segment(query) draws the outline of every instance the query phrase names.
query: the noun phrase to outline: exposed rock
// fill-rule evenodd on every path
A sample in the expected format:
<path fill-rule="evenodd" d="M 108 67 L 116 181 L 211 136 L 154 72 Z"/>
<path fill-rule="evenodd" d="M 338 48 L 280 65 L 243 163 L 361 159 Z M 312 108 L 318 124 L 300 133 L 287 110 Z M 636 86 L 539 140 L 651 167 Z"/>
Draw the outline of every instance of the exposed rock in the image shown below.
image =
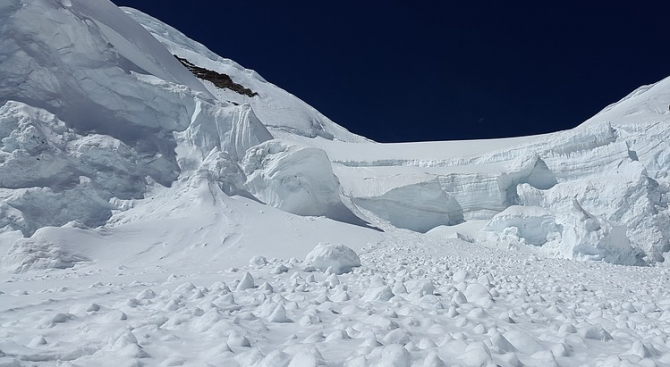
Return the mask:
<path fill-rule="evenodd" d="M 206 69 L 195 65 L 186 59 L 175 55 L 176 58 L 192 73 L 197 77 L 212 82 L 217 88 L 229 89 L 237 93 L 251 97 L 257 96 L 258 94 L 243 86 L 234 82 L 229 75 Z"/>

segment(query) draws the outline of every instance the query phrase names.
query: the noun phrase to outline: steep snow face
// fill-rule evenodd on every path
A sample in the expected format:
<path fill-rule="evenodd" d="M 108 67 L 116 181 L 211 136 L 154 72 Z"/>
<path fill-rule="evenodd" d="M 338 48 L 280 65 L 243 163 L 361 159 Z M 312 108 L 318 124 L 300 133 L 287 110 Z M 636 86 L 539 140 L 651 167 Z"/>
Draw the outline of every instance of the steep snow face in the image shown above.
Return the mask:
<path fill-rule="evenodd" d="M 285 210 L 303 215 L 322 215 L 351 223 L 364 224 L 340 200 L 338 183 L 325 153 L 317 148 L 304 147 L 273 156 L 279 165 L 267 172 L 272 179 L 263 181 L 263 167 L 240 166 L 247 150 L 273 138 L 253 108 L 257 108 L 267 123 L 270 115 L 287 122 L 286 128 L 303 131 L 304 135 L 355 141 L 363 140 L 338 126 L 301 101 L 240 67 L 215 55 L 171 28 L 153 20 L 158 30 L 169 30 L 168 38 L 204 55 L 182 54 L 195 62 L 209 60 L 217 65 L 229 65 L 233 70 L 224 69 L 237 79 L 265 95 L 245 102 L 210 84 L 206 89 L 155 37 L 107 0 L 59 2 L 43 1 L 15 1 L 1 7 L 0 94 L 0 155 L 0 226 L 20 230 L 27 236 L 44 226 L 60 226 L 75 220 L 87 226 L 105 225 L 115 211 L 134 206 L 155 184 L 170 186 L 178 179 L 186 181 L 196 178 L 215 184 L 226 194 L 259 195 L 261 200 Z M 288 184 L 293 174 L 300 174 L 300 189 Z M 39 27 L 33 27 L 31 19 L 40 19 Z M 151 24 L 152 18 L 146 16 L 142 19 Z M 251 175 L 248 183 L 245 169 Z"/>
<path fill-rule="evenodd" d="M 669 165 L 670 114 L 659 107 L 670 100 L 670 79 L 666 79 L 619 102 L 575 129 L 542 136 L 486 141 L 374 145 L 360 147 L 334 142 L 317 142 L 330 156 L 345 193 L 352 197 L 352 201 L 371 215 L 398 227 L 424 232 L 438 226 L 458 224 L 452 214 L 465 221 L 492 220 L 479 237 L 482 242 L 493 241 L 505 246 L 522 244 L 541 246 L 548 255 L 569 258 L 602 260 L 625 264 L 663 261 L 670 248 L 670 226 L 667 194 L 670 190 Z M 576 205 L 597 220 L 602 230 L 592 230 L 572 214 Z M 518 209 L 510 213 L 508 208 L 519 206 L 540 207 L 544 214 Z M 617 114 L 611 111 L 636 111 Z"/>
<path fill-rule="evenodd" d="M 243 67 L 231 60 L 222 57 L 212 52 L 203 45 L 189 38 L 177 30 L 154 18 L 135 9 L 123 7 L 123 10 L 145 28 L 172 53 L 200 67 L 228 75 L 237 83 L 258 93 L 258 97 L 248 97 L 227 89 L 219 89 L 207 81 L 203 82 L 210 92 L 223 101 L 229 101 L 241 104 L 249 104 L 254 110 L 257 116 L 276 138 L 294 139 L 298 136 L 310 138 L 320 138 L 351 142 L 370 142 L 365 138 L 354 134 L 341 127 L 301 100 L 267 81 L 254 71 Z"/>
<path fill-rule="evenodd" d="M 137 74 L 151 74 L 166 82 L 182 85 L 199 92 L 206 98 L 211 97 L 203 85 L 186 70 L 154 39 L 108 0 L 87 1 L 75 0 L 66 3 L 57 1 L 13 1 L 0 11 L 3 26 L 0 30 L 0 51 L 2 63 L 0 77 L 4 81 L 0 89 L 0 101 L 15 100 L 48 110 L 78 129 L 111 135 L 125 141 L 142 141 L 154 151 L 165 150 L 165 147 L 155 147 L 153 135 L 160 130 L 172 131 L 186 129 L 191 111 L 185 108 L 172 108 L 171 102 L 181 98 L 193 98 L 186 88 L 159 91 L 152 85 L 138 78 Z M 34 19 L 41 19 L 36 25 Z"/>
<path fill-rule="evenodd" d="M 175 161 L 173 131 L 186 129 L 194 111 L 194 98 L 212 98 L 201 83 L 191 75 L 153 38 L 108 0 L 90 1 L 14 1 L 0 9 L 0 81 L 0 103 L 3 107 L 5 119 L 23 122 L 5 125 L 9 135 L 20 135 L 39 141 L 41 148 L 49 147 L 49 141 L 39 134 L 67 135 L 56 139 L 62 142 L 42 151 L 47 158 L 30 164 L 35 167 L 31 172 L 11 171 L 20 180 L 34 180 L 4 187 L 49 187 L 57 192 L 68 193 L 78 180 L 77 171 L 94 182 L 91 186 L 107 185 L 99 172 L 106 171 L 108 176 L 117 176 L 119 172 L 106 166 L 108 162 L 99 162 L 95 170 L 76 166 L 74 157 L 64 158 L 84 149 L 101 152 L 121 146 L 120 154 L 132 162 L 121 166 L 138 166 L 130 169 L 133 185 L 126 184 L 114 189 L 111 195 L 122 198 L 142 196 L 144 176 L 151 176 L 153 180 L 167 185 L 177 177 L 179 169 Z M 39 153 L 26 138 L 15 140 L 3 140 L 3 150 L 15 156 L 35 155 Z M 46 153 L 59 151 L 61 168 L 44 164 L 54 157 Z M 55 125 L 65 125 L 56 129 L 46 110 L 60 121 Z M 9 171 L 15 168 L 11 161 L 5 161 L 2 166 Z M 92 222 L 99 224 L 109 213 L 101 214 Z M 64 219 L 56 217 L 49 224 L 59 224 Z M 86 138 L 87 142 L 74 143 L 66 144 L 70 140 L 80 140 Z M 74 215 L 80 209 L 61 209 Z M 32 106 L 33 110 L 19 108 L 21 104 Z M 104 202 L 110 195 L 98 195 Z M 54 181 L 50 175 L 60 175 Z M 69 159 L 69 168 L 64 164 Z M 148 172 L 143 169 L 152 166 Z"/>
<path fill-rule="evenodd" d="M 670 102 L 670 78 L 666 78 L 658 83 L 642 86 L 623 98 L 619 101 L 608 106 L 597 114 L 581 124 L 585 126 L 598 124 L 604 121 L 610 121 L 615 125 L 619 127 L 630 124 L 635 125 L 650 123 L 651 124 L 667 119 Z"/>

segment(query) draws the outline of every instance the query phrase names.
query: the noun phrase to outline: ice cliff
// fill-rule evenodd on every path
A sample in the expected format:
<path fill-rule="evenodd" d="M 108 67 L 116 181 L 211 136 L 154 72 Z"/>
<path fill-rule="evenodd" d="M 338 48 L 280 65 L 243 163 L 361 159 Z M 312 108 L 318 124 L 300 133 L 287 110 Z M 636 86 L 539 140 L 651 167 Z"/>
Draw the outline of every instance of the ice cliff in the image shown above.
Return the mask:
<path fill-rule="evenodd" d="M 482 241 L 493 241 L 504 245 L 517 244 L 540 246 L 553 256 L 588 259 L 633 264 L 663 261 L 669 247 L 670 232 L 668 212 L 668 147 L 670 115 L 664 107 L 670 100 L 670 78 L 635 92 L 575 129 L 540 136 L 508 141 L 508 146 L 481 152 L 486 141 L 471 141 L 473 155 L 455 155 L 450 151 L 463 149 L 463 142 L 446 142 L 409 148 L 401 145 L 371 148 L 366 156 L 352 157 L 352 151 L 340 155 L 332 144 L 323 144 L 338 164 L 337 173 L 348 177 L 342 187 L 354 196 L 354 202 L 396 226 L 424 232 L 438 225 L 453 225 L 463 221 L 488 221 L 479 235 Z M 575 220 L 575 213 L 581 213 L 599 223 L 598 228 L 582 220 Z M 403 216 L 407 210 L 416 215 Z M 417 220 L 416 213 L 421 213 L 421 220 Z"/>
<path fill-rule="evenodd" d="M 110 228 L 125 223 L 171 217 L 180 205 L 169 200 L 189 200 L 188 192 L 214 186 L 224 195 L 240 195 L 300 216 L 323 216 L 347 223 L 427 232 L 438 227 L 469 228 L 468 241 L 506 246 L 533 246 L 551 256 L 629 264 L 661 263 L 670 249 L 670 220 L 668 216 L 670 116 L 667 107 L 670 97 L 670 78 L 639 89 L 574 129 L 540 136 L 482 141 L 378 144 L 345 130 L 296 97 L 263 79 L 260 75 L 214 53 L 173 28 L 145 14 L 129 8 L 120 9 L 107 0 L 10 0 L 0 4 L 0 226 L 2 232 L 20 231 L 27 238 L 43 227 L 59 227 L 74 221 L 84 226 Z M 194 76 L 185 66 L 231 80 L 237 91 Z M 207 200 L 221 200 L 217 193 Z"/>

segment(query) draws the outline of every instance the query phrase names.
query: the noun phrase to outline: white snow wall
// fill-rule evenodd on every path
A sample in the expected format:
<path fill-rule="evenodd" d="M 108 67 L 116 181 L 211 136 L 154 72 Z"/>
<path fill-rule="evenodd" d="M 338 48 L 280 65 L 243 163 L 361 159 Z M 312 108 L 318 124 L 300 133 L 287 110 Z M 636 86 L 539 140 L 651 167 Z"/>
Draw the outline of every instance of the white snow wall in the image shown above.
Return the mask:
<path fill-rule="evenodd" d="M 263 172 L 265 160 L 253 168 L 240 166 L 248 149 L 274 138 L 251 107 L 257 106 L 265 116 L 289 121 L 294 114 L 306 136 L 312 127 L 322 132 L 313 135 L 363 140 L 335 124 L 301 101 L 252 73 L 244 75 L 262 84 L 266 103 L 255 99 L 240 101 L 211 86 L 207 88 L 176 60 L 170 51 L 123 11 L 107 0 L 37 1 L 13 0 L 0 5 L 0 228 L 19 230 L 28 236 L 43 226 L 59 226 L 74 220 L 90 226 L 104 225 L 114 210 L 123 210 L 131 199 L 141 199 L 153 183 L 169 187 L 175 180 L 204 179 L 217 184 L 227 194 L 257 195 L 260 200 L 284 210 L 303 215 L 321 215 L 355 224 L 365 224 L 343 205 L 339 196 L 339 185 L 325 153 L 317 149 L 287 149 L 272 172 Z M 271 179 L 263 186 L 261 177 L 287 177 L 298 172 L 305 191 L 297 190 L 284 179 L 276 182 Z M 273 112 L 286 110 L 274 100 L 291 104 L 289 115 Z M 238 74 L 244 69 L 230 62 Z M 246 169 L 253 177 L 247 184 Z M 196 61 L 209 60 L 201 55 Z"/>

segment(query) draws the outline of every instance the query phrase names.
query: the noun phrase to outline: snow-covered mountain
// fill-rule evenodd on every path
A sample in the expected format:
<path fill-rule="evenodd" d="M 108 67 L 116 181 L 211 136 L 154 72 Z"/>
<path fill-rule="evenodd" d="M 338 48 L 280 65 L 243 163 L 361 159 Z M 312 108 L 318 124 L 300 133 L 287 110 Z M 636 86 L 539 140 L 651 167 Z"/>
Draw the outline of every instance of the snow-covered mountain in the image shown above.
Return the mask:
<path fill-rule="evenodd" d="M 603 260 L 627 265 L 662 262 L 670 240 L 666 193 L 668 189 L 668 121 L 669 79 L 638 90 L 573 130 L 538 136 L 499 140 L 394 144 L 378 144 L 348 132 L 297 98 L 232 61 L 218 56 L 168 25 L 128 7 L 122 11 L 109 2 L 14 2 L 4 7 L 2 87 L 2 145 L 0 225 L 29 237 L 40 228 L 78 221 L 89 227 L 118 225 L 152 202 L 152 190 L 180 191 L 183 184 L 197 180 L 204 185 L 217 185 L 226 195 L 240 194 L 294 214 L 326 217 L 358 225 L 390 226 L 443 236 L 455 236 L 477 242 L 496 242 L 506 246 L 538 245 L 546 255 L 568 258 Z M 217 86 L 205 75 L 198 79 L 176 59 L 217 75 L 224 75 L 251 94 Z M 147 219 L 166 215 L 154 210 L 140 216 Z M 43 20 L 38 28 L 27 25 L 39 14 Z"/>
<path fill-rule="evenodd" d="M 96 364 L 120 353 L 131 364 L 148 357 L 149 339 L 138 341 L 134 329 L 169 343 L 187 318 L 194 341 L 199 331 L 228 338 L 221 346 L 207 344 L 209 355 L 185 358 L 205 363 L 218 357 L 224 365 L 293 366 L 391 366 L 440 366 L 451 357 L 460 365 L 575 365 L 592 357 L 592 350 L 627 352 L 633 364 L 653 357 L 655 365 L 666 365 L 669 298 L 655 299 L 659 306 L 606 304 L 603 294 L 587 294 L 584 282 L 596 283 L 618 271 L 599 263 L 654 266 L 632 268 L 664 283 L 669 279 L 662 265 L 670 248 L 669 190 L 670 146 L 670 78 L 637 90 L 574 129 L 545 135 L 489 140 L 380 144 L 347 131 L 296 97 L 230 60 L 217 55 L 172 27 L 134 9 L 117 7 L 107 0 L 10 0 L 0 3 L 0 247 L 2 274 L 14 299 L 0 289 L 0 325 L 7 328 L 0 343 L 0 365 L 21 365 L 21 361 L 75 361 L 72 366 Z M 42 301 L 38 282 L 53 277 L 68 297 L 85 300 L 120 277 L 129 281 L 106 292 L 109 312 L 99 325 L 116 325 L 128 316 L 155 321 L 119 327 L 107 346 L 100 343 L 105 327 L 95 328 L 92 344 L 72 352 L 62 334 L 46 332 L 34 337 L 19 331 L 51 309 L 28 311 L 12 322 L 10 313 Z M 67 331 L 88 330 L 100 304 L 84 306 L 66 302 L 72 308 L 37 322 L 39 330 L 52 330 L 58 324 L 77 325 Z M 277 339 L 294 333 L 316 342 L 337 341 L 334 347 L 279 352 Z M 633 277 L 632 283 L 613 279 L 639 300 L 667 287 Z M 126 301 L 114 297 L 125 297 L 139 279 L 167 291 L 156 300 L 151 288 Z M 264 321 L 282 324 L 299 320 L 299 325 L 314 334 L 283 328 L 273 334 Z M 577 280 L 557 258 L 596 261 L 569 265 L 589 274 Z M 210 287 L 170 286 L 182 276 L 215 283 Z M 351 338 L 364 340 L 361 353 L 338 355 Z M 546 330 L 561 336 L 549 337 L 530 331 L 541 313 Z M 50 337 L 62 341 L 46 354 L 35 353 Z M 560 281 L 568 281 L 582 293 L 561 294 Z M 541 281 L 520 276 L 529 269 L 548 275 Z M 99 279 L 85 296 L 82 289 L 85 277 Z M 309 329 L 323 320 L 334 322 L 321 332 Z M 264 347 L 233 357 L 241 349 L 257 343 Z M 635 327 L 661 338 L 651 340 L 634 333 Z M 614 334 L 616 347 L 584 344 L 608 341 Z M 599 314 L 582 311 L 586 303 L 601 310 Z M 250 273 L 269 281 L 258 288 Z M 165 357 L 171 353 L 154 344 L 154 353 Z M 518 316 L 523 331 L 508 327 Z M 250 275 L 236 276 L 238 267 L 246 267 Z M 163 365 L 189 364 L 166 358 Z M 316 245 L 322 241 L 344 246 Z M 641 311 L 636 318 L 624 312 Z"/>

